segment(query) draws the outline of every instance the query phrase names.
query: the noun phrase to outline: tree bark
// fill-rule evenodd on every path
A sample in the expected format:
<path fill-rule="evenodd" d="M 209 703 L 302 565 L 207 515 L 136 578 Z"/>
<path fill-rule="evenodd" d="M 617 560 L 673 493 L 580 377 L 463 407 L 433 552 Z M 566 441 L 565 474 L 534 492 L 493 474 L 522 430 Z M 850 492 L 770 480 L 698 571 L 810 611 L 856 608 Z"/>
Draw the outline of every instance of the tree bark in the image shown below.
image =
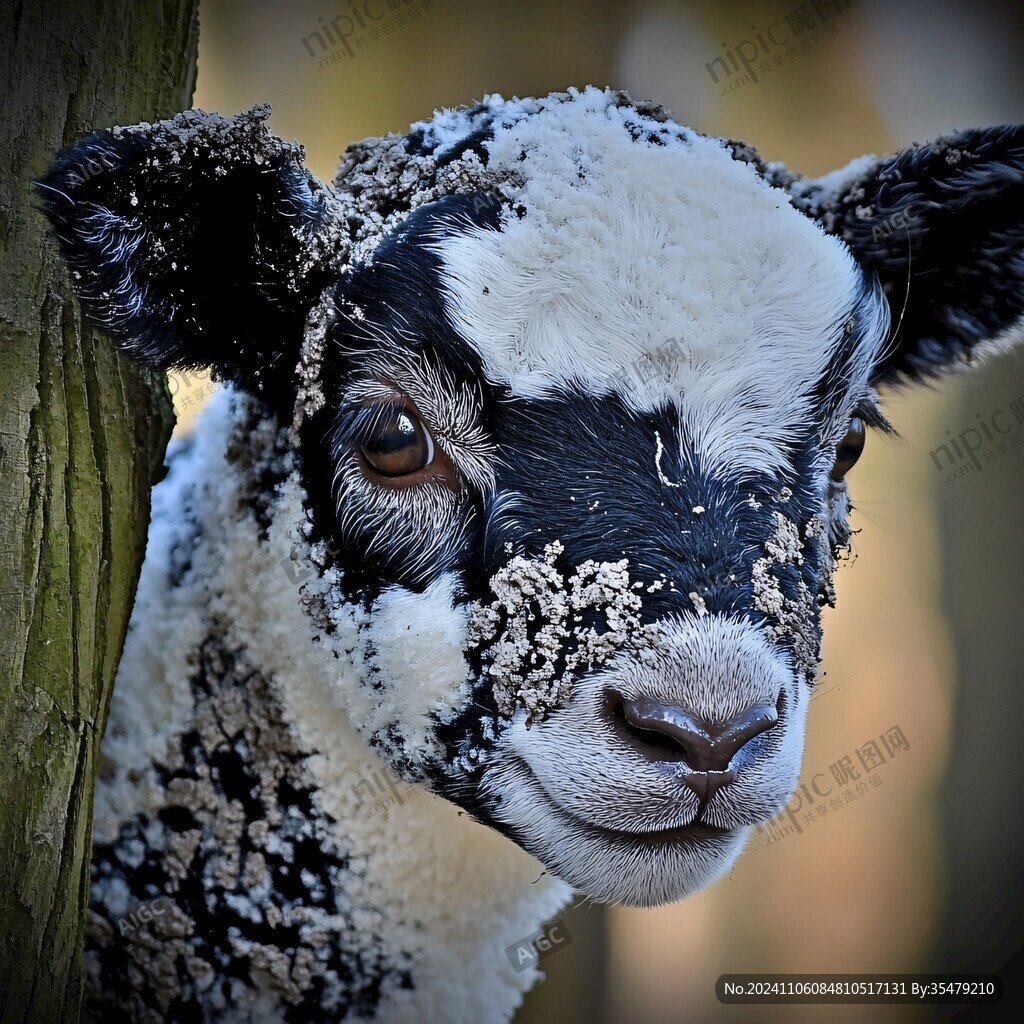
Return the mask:
<path fill-rule="evenodd" d="M 166 117 L 190 105 L 196 70 L 198 0 L 97 0 L 89 5 L 15 1 L 0 8 L 0 38 L 9 57 L 0 109 L 0 610 L 0 1023 L 77 1021 L 82 989 L 81 949 L 89 878 L 93 785 L 107 710 L 145 546 L 151 485 L 158 476 L 173 417 L 161 377 L 133 365 L 84 324 L 46 223 L 31 202 L 29 180 L 41 175 L 58 151 L 96 128 Z"/>

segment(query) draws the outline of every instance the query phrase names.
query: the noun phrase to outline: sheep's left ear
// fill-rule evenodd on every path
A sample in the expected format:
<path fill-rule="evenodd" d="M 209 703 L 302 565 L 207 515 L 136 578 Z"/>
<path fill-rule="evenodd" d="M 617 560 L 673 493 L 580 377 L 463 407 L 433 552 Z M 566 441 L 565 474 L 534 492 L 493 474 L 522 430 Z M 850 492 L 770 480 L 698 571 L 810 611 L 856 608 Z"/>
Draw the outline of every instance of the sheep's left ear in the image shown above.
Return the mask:
<path fill-rule="evenodd" d="M 36 188 L 44 212 L 54 226 L 85 312 L 132 357 L 153 367 L 207 367 L 254 390 L 262 390 L 267 379 L 290 382 L 302 342 L 304 319 L 313 302 L 336 275 L 340 236 L 336 198 L 302 166 L 302 148 L 273 136 L 264 124 L 270 109 L 264 105 L 230 119 L 192 109 L 168 121 L 97 132 L 63 154 Z"/>
<path fill-rule="evenodd" d="M 817 218 L 826 231 L 844 238 L 861 264 L 879 278 L 890 305 L 893 338 L 875 372 L 875 384 L 902 378 L 918 379 L 977 363 L 987 355 L 1007 350 L 1024 339 L 1024 125 L 967 130 L 881 158 L 861 158 L 844 169 L 816 181 L 800 181 L 791 187 L 796 205 Z"/>

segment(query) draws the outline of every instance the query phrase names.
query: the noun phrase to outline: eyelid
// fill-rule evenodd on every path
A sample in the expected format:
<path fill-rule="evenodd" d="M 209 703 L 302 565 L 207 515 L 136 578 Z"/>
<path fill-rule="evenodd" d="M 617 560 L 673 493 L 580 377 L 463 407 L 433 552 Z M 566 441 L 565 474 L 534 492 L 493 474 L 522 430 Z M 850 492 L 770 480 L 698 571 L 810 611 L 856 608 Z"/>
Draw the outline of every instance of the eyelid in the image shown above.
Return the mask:
<path fill-rule="evenodd" d="M 429 436 L 432 432 L 432 428 L 413 403 L 401 395 L 394 394 L 363 402 L 352 411 L 349 432 L 354 440 L 369 435 L 386 419 L 407 413 L 417 419 Z"/>

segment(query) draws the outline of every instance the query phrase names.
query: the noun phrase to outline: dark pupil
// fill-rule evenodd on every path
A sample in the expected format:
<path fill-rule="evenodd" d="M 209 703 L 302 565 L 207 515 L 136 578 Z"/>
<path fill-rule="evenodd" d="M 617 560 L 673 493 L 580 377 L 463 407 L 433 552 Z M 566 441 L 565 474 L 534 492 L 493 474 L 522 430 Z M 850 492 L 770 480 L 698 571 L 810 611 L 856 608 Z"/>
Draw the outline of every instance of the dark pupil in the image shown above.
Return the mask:
<path fill-rule="evenodd" d="M 844 440 L 839 447 L 837 455 L 837 461 L 844 464 L 852 461 L 856 459 L 862 450 L 862 446 L 858 436 L 856 439 Z"/>
<path fill-rule="evenodd" d="M 418 444 L 418 435 L 414 424 L 409 416 L 405 413 L 397 415 L 389 427 L 381 430 L 370 438 L 364 446 L 367 453 L 377 456 L 387 457 L 406 450 Z"/>
<path fill-rule="evenodd" d="M 427 464 L 429 455 L 428 443 L 422 427 L 413 416 L 405 412 L 395 412 L 380 421 L 374 432 L 362 445 L 363 456 L 378 473 L 388 476 L 400 476 L 413 473 L 421 469 Z"/>

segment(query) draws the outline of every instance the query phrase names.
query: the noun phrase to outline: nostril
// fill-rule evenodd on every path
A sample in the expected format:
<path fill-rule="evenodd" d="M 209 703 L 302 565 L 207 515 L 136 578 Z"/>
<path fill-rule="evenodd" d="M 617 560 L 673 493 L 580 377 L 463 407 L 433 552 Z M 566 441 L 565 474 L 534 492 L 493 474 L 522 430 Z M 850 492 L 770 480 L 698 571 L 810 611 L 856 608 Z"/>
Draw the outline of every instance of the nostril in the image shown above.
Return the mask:
<path fill-rule="evenodd" d="M 626 702 L 620 700 L 615 705 L 612 712 L 614 720 L 620 727 L 620 732 L 625 734 L 635 741 L 632 745 L 640 748 L 651 755 L 653 760 L 676 761 L 686 761 L 691 744 L 687 744 L 682 737 L 660 728 L 648 719 L 637 715 L 633 709 L 627 710 Z"/>
<path fill-rule="evenodd" d="M 744 746 L 757 736 L 773 728 L 778 723 L 778 710 L 776 705 L 764 704 L 756 704 L 747 708 L 731 721 L 727 723 L 714 741 L 723 756 L 727 756 L 729 761 Z"/>
<path fill-rule="evenodd" d="M 653 760 L 685 761 L 692 769 L 703 770 L 703 765 L 711 751 L 711 738 L 698 721 L 680 709 L 652 701 L 623 699 L 618 706 L 628 734 L 641 743 Z"/>
<path fill-rule="evenodd" d="M 750 706 L 734 717 L 720 724 L 709 726 L 683 709 L 647 699 L 620 698 L 611 705 L 612 717 L 621 735 L 637 750 L 653 761 L 685 763 L 693 772 L 726 772 L 737 752 L 754 738 L 774 727 L 778 720 L 778 711 L 775 705 L 761 703 Z"/>

